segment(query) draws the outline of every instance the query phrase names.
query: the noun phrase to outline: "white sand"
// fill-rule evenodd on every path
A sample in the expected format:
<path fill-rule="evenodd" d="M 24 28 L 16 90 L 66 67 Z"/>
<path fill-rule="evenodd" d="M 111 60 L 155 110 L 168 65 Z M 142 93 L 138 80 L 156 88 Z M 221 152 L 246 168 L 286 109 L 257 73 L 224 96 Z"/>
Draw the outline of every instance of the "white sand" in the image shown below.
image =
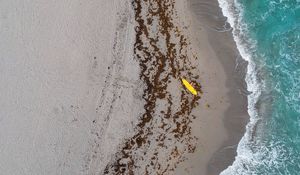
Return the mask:
<path fill-rule="evenodd" d="M 138 75 L 139 71 L 138 63 L 133 60 L 133 16 L 129 0 L 122 1 L 116 0 L 56 0 L 48 1 L 32 0 L 28 1 L 12 0 L 0 1 L 0 144 L 0 174 L 12 175 L 73 174 L 94 174 L 103 169 L 117 145 L 133 128 L 132 124 L 142 111 L 143 105 L 140 98 L 141 93 L 137 88 L 141 86 Z"/>

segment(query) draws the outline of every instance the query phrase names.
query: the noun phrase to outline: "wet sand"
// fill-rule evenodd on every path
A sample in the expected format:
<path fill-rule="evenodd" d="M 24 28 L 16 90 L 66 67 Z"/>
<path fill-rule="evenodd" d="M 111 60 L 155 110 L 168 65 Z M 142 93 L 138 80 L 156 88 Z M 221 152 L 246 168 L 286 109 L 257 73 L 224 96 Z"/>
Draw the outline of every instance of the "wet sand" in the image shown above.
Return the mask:
<path fill-rule="evenodd" d="M 185 169 L 191 174 L 201 174 L 216 175 L 226 168 L 231 165 L 234 159 L 238 142 L 244 134 L 246 124 L 249 118 L 247 111 L 247 98 L 246 85 L 244 80 L 247 63 L 241 57 L 234 42 L 229 24 L 227 24 L 219 6 L 217 0 L 212 1 L 198 0 L 189 0 L 187 10 L 190 10 L 192 18 L 190 35 L 194 37 L 194 47 L 198 47 L 202 60 L 202 65 L 199 69 L 203 71 L 203 87 L 204 95 L 203 100 L 210 104 L 210 109 L 213 110 L 206 113 L 204 109 L 194 110 L 200 117 L 204 114 L 198 124 L 201 128 L 195 133 L 202 133 L 203 140 L 200 137 L 199 151 L 183 164 L 178 174 L 184 173 L 183 169 Z M 209 65 L 208 62 L 211 62 L 214 66 Z M 202 127 L 204 121 L 207 123 Z"/>

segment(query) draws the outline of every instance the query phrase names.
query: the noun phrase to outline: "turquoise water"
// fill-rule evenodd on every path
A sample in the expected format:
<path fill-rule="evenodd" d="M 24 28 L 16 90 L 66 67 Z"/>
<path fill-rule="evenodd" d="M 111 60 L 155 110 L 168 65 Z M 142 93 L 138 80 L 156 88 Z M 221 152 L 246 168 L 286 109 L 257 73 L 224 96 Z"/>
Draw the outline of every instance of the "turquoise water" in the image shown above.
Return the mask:
<path fill-rule="evenodd" d="M 239 49 L 243 57 L 249 62 L 246 81 L 247 81 L 248 90 L 252 92 L 248 99 L 249 106 L 248 111 L 251 117 L 250 122 L 247 127 L 247 131 L 240 143 L 238 149 L 238 155 L 232 166 L 225 170 L 222 174 L 246 174 L 269 175 L 300 175 L 300 0 L 295 0 L 219 0 L 224 15 L 228 17 L 229 22 L 233 28 L 233 33 Z"/>

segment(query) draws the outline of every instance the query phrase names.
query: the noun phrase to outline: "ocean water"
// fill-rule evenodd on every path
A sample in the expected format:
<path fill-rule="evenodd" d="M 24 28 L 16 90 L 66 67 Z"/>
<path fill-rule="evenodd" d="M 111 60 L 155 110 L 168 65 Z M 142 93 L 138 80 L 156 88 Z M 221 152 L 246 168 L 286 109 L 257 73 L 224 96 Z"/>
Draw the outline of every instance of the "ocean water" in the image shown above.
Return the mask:
<path fill-rule="evenodd" d="M 247 75 L 246 76 L 247 88 L 251 93 L 248 97 L 248 112 L 250 116 L 250 121 L 247 126 L 246 132 L 238 146 L 236 159 L 233 164 L 220 174 L 225 175 L 296 175 L 300 175 L 300 0 L 218 0 L 223 13 L 227 18 L 233 29 L 232 31 L 239 50 L 243 58 L 248 61 Z"/>

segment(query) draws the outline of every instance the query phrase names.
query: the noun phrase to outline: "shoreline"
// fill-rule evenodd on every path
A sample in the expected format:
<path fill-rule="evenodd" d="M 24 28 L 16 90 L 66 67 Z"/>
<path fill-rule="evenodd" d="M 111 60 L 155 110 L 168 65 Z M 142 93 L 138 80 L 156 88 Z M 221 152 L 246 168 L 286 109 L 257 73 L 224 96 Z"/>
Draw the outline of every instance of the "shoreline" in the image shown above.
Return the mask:
<path fill-rule="evenodd" d="M 221 71 L 216 71 L 215 80 L 220 79 L 225 79 L 224 83 L 226 90 L 222 92 L 215 92 L 209 88 L 215 86 L 222 87 L 223 83 L 215 84 L 210 82 L 213 76 L 213 71 L 204 67 L 201 68 L 209 75 L 203 78 L 203 82 L 204 100 L 210 101 L 210 103 L 215 103 L 222 96 L 222 101 L 227 101 L 220 104 L 227 107 L 220 109 L 214 109 L 217 111 L 214 115 L 222 118 L 223 126 L 216 121 L 212 122 L 211 119 L 202 119 L 209 123 L 213 123 L 210 127 L 221 127 L 216 129 L 218 134 L 225 130 L 226 135 L 212 134 L 207 133 L 207 137 L 210 137 L 210 143 L 204 144 L 205 139 L 199 139 L 202 149 L 210 150 L 210 153 L 197 152 L 192 156 L 192 160 L 188 160 L 178 171 L 178 174 L 184 173 L 183 169 L 188 169 L 189 164 L 197 166 L 194 162 L 200 162 L 205 165 L 200 165 L 196 168 L 190 168 L 188 172 L 213 175 L 221 173 L 225 169 L 232 164 L 235 158 L 238 144 L 245 133 L 245 127 L 249 120 L 249 116 L 247 112 L 247 94 L 245 78 L 247 63 L 241 57 L 234 41 L 232 32 L 230 27 L 222 13 L 217 0 L 208 2 L 201 0 L 188 0 L 186 11 L 186 15 L 191 17 L 190 37 L 194 39 L 193 47 L 198 47 L 200 55 L 201 50 L 208 53 L 202 55 L 203 63 L 208 62 L 207 56 L 214 58 L 215 64 L 221 64 Z M 200 109 L 199 115 L 204 114 L 206 109 Z M 202 156 L 206 154 L 205 158 L 196 158 Z M 207 132 L 201 129 L 197 132 Z M 204 40 L 208 46 L 202 43 Z M 205 95 L 211 96 L 205 99 Z M 220 114 L 222 110 L 225 114 Z M 224 72 L 224 76 L 220 75 Z M 201 122 L 197 122 L 201 126 Z M 207 84 L 207 89 L 204 88 Z M 217 140 L 223 140 L 220 142 Z"/>
<path fill-rule="evenodd" d="M 214 153 L 214 155 L 210 161 L 210 165 L 208 165 L 208 174 L 218 174 L 232 164 L 235 158 L 238 144 L 246 131 L 246 126 L 249 120 L 249 116 L 247 110 L 248 106 L 246 84 L 245 79 L 247 67 L 247 63 L 241 56 L 234 41 L 231 27 L 226 21 L 226 19 L 223 15 L 221 9 L 217 0 L 210 1 L 210 15 L 214 16 L 207 25 L 212 25 L 216 26 L 217 30 L 208 29 L 207 31 L 210 44 L 213 48 L 226 73 L 226 86 L 228 89 L 227 95 L 228 95 L 230 105 L 226 111 L 223 120 L 225 127 L 227 131 L 228 137 L 222 144 L 218 151 Z M 190 1 L 197 1 L 201 4 L 202 0 L 192 0 Z M 226 51 L 226 54 L 221 53 Z"/>
<path fill-rule="evenodd" d="M 140 77 L 145 85 L 142 97 L 145 101 L 144 108 L 145 110 L 136 124 L 133 135 L 125 139 L 104 169 L 103 174 L 120 173 L 130 174 L 137 173 L 154 172 L 162 174 L 170 172 L 177 174 L 207 174 L 211 175 L 218 174 L 233 163 L 237 145 L 244 133 L 248 117 L 247 112 L 247 101 L 246 96 L 242 96 L 238 91 L 244 91 L 243 66 L 238 75 L 236 67 L 236 60 L 239 56 L 231 31 L 226 29 L 226 21 L 219 8 L 217 1 L 207 3 L 200 0 L 184 1 L 175 0 L 165 3 L 158 1 L 151 3 L 147 1 L 142 2 L 137 0 L 133 2 L 135 13 L 136 29 L 136 36 L 134 54 L 139 63 L 141 71 Z M 197 85 L 197 90 L 203 92 L 199 97 L 195 98 L 180 85 L 180 77 L 185 77 Z M 150 11 L 146 9 L 156 9 L 156 11 Z M 193 8 L 189 7 L 192 3 Z"/>
<path fill-rule="evenodd" d="M 220 23 L 222 26 L 226 26 L 230 27 L 230 30 L 226 30 L 216 35 L 216 32 L 211 32 L 209 37 L 211 38 L 211 44 L 216 46 L 216 52 L 223 47 L 217 45 L 219 39 L 222 34 L 225 40 L 230 41 L 231 47 L 227 46 L 228 50 L 230 50 L 231 54 L 228 54 L 228 60 L 221 58 L 224 56 L 220 53 L 218 57 L 226 71 L 227 77 L 226 87 L 231 90 L 227 93 L 230 99 L 230 105 L 225 114 L 224 123 L 226 129 L 229 137 L 222 145 L 220 149 L 216 152 L 211 160 L 212 165 L 208 168 L 210 173 L 208 174 L 218 174 L 220 173 L 233 163 L 237 154 L 237 148 L 240 141 L 246 132 L 246 125 L 249 123 L 250 117 L 248 113 L 248 101 L 247 97 L 248 94 L 246 81 L 247 67 L 248 63 L 242 57 L 238 49 L 233 37 L 232 29 L 226 21 L 226 17 L 222 14 L 222 10 L 219 6 L 219 2 L 216 0 L 214 0 L 218 14 L 219 18 L 223 19 L 225 18 L 225 23 L 221 19 Z"/>

